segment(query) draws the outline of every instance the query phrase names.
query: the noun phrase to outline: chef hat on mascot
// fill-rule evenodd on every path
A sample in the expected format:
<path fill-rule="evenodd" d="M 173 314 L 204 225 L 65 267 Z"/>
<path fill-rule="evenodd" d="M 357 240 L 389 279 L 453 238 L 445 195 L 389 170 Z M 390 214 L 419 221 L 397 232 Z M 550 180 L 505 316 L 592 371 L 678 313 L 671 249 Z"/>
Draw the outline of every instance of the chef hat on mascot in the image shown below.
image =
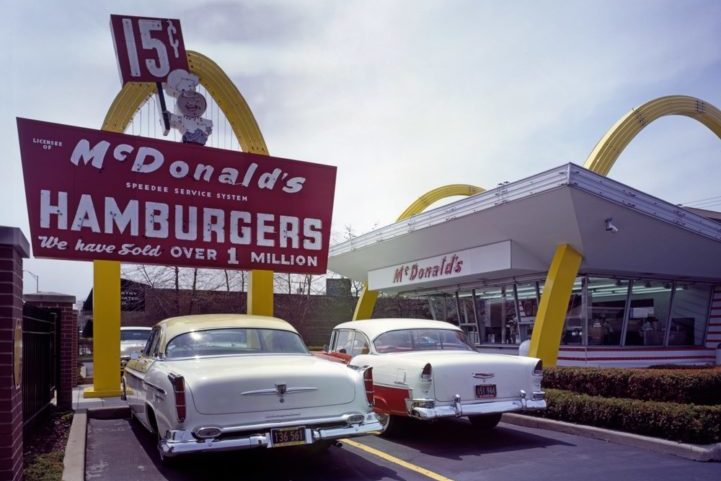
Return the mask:
<path fill-rule="evenodd" d="M 169 96 L 177 98 L 186 92 L 196 91 L 195 89 L 199 83 L 199 77 L 183 69 L 176 69 L 169 73 L 167 80 L 164 84 L 165 90 Z"/>

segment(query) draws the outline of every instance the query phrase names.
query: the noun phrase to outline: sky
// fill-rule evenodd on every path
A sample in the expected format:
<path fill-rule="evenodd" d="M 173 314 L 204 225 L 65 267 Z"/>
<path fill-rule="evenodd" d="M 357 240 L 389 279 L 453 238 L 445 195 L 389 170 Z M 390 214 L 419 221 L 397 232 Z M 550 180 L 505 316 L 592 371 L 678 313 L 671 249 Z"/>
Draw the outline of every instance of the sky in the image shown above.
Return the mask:
<path fill-rule="evenodd" d="M 691 95 L 721 108 L 721 1 L 606 0 L 600 1 L 363 0 L 167 1 L 65 1 L 1 0 L 4 15 L 0 16 L 0 56 L 8 84 L 0 90 L 0 225 L 19 227 L 30 238 L 15 120 L 16 116 L 99 129 L 120 85 L 109 23 L 110 14 L 180 19 L 186 48 L 211 57 L 235 83 L 253 111 L 271 155 L 338 166 L 333 219 L 334 240 L 340 241 L 348 228 L 358 235 L 393 222 L 406 206 L 427 191 L 446 184 L 465 183 L 489 188 L 571 162 L 582 165 L 598 140 L 629 110 L 657 97 L 676 94 Z M 721 210 L 721 140 L 701 124 L 685 117 L 664 117 L 646 127 L 628 146 L 608 176 L 667 201 Z M 84 299 L 92 286 L 92 262 L 26 259 L 25 292 L 58 291 Z"/>

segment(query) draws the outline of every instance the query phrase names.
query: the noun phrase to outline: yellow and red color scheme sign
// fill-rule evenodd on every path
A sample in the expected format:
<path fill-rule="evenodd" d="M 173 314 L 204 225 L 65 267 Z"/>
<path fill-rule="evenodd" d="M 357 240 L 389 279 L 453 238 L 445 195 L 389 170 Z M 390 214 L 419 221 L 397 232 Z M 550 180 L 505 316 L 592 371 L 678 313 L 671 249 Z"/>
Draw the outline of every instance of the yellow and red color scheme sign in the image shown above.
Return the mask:
<path fill-rule="evenodd" d="M 336 172 L 335 167 L 247 153 L 237 152 L 18 118 L 18 127 L 34 256 L 80 260 L 116 260 L 125 262 L 237 269 L 260 269 L 299 273 L 324 273 L 326 269 Z"/>

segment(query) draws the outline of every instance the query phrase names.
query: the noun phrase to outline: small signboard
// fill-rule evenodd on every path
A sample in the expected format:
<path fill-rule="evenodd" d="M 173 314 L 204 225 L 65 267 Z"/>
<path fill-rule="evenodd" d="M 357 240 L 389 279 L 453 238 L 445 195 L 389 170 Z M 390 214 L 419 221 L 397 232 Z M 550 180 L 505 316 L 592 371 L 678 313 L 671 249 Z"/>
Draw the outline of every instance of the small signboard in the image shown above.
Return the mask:
<path fill-rule="evenodd" d="M 78 260 L 116 260 L 124 262 L 235 269 L 263 269 L 281 272 L 322 274 L 326 271 L 336 172 L 336 167 L 317 164 L 56 124 L 18 118 L 18 129 L 34 256 Z"/>
<path fill-rule="evenodd" d="M 178 69 L 189 70 L 179 19 L 148 18 L 119 15 L 111 15 L 111 27 L 122 83 L 133 82 L 164 82 L 171 71 Z"/>

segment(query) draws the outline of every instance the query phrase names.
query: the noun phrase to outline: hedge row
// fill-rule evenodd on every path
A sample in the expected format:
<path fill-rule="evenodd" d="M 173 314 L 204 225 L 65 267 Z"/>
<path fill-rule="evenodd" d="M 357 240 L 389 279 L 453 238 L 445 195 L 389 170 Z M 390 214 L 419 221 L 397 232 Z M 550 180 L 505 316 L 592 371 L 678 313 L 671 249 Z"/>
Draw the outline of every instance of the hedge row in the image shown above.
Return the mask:
<path fill-rule="evenodd" d="M 707 405 L 721 404 L 721 368 L 697 370 L 691 369 L 638 369 L 622 368 L 554 367 L 544 369 L 543 387 L 549 389 L 558 389 L 577 393 L 610 398 L 627 398 L 640 400 Z"/>
<path fill-rule="evenodd" d="M 699 406 L 674 403 L 598 397 L 552 389 L 547 389 L 546 394 L 548 406 L 546 410 L 535 415 L 558 420 L 606 428 L 687 443 L 702 444 L 721 442 L 721 406 Z"/>

